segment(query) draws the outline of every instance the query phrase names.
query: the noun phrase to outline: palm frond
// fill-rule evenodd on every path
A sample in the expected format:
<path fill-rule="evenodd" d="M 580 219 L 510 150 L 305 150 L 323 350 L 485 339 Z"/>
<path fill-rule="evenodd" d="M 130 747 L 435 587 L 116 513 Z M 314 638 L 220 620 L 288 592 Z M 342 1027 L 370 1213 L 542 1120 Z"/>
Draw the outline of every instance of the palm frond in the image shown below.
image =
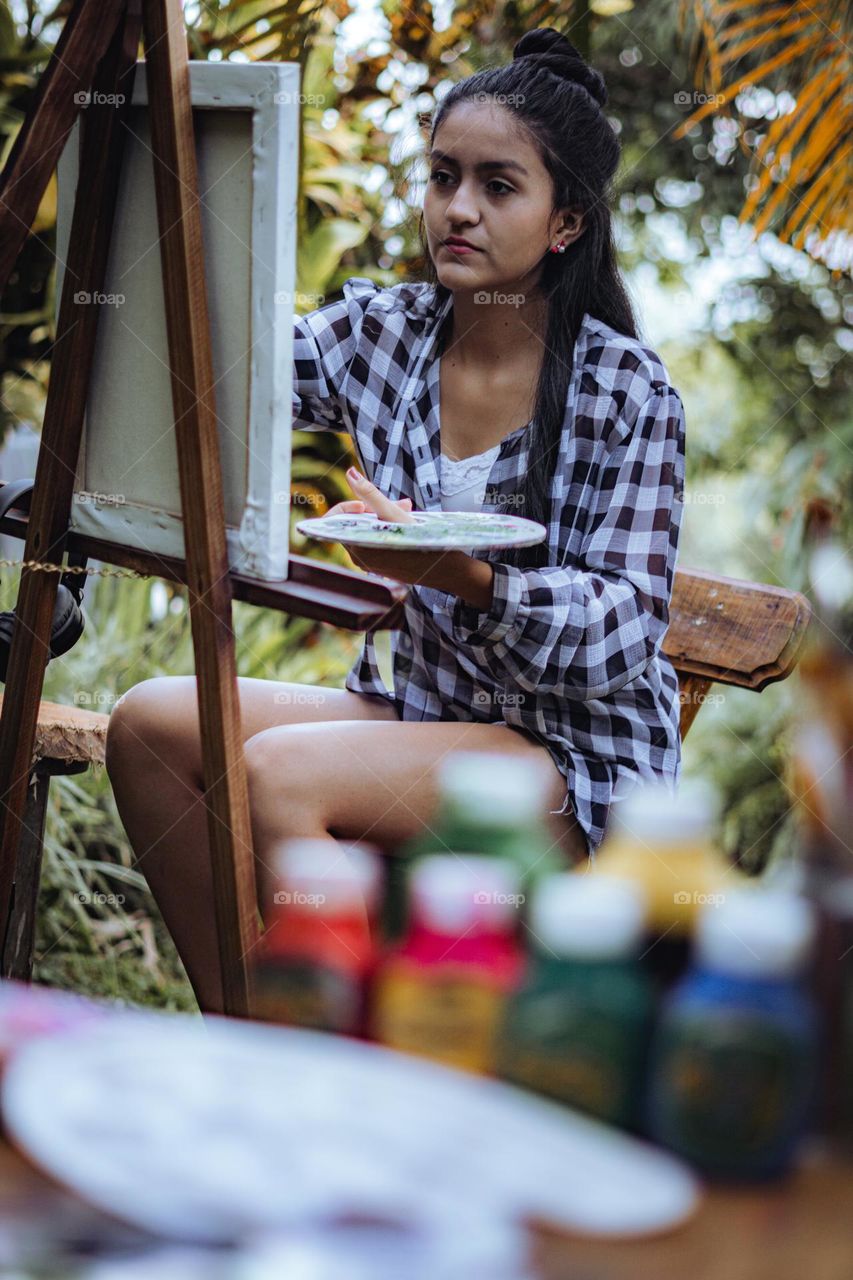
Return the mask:
<path fill-rule="evenodd" d="M 675 137 L 683 137 L 695 124 L 715 112 L 737 109 L 737 98 L 751 88 L 763 87 L 778 95 L 785 91 L 794 101 L 793 108 L 765 121 L 762 132 L 750 119 L 749 129 L 757 136 L 751 152 L 752 186 L 740 214 L 742 222 L 751 222 L 756 235 L 771 228 L 780 239 L 803 249 L 836 270 L 849 270 L 853 260 L 853 236 L 850 231 L 853 118 L 853 85 L 850 74 L 850 45 L 853 38 L 853 9 L 849 3 L 838 7 L 826 0 L 792 0 L 788 3 L 757 3 L 753 0 L 682 0 L 681 18 L 686 28 L 692 19 L 694 75 L 708 99 L 675 130 Z"/>

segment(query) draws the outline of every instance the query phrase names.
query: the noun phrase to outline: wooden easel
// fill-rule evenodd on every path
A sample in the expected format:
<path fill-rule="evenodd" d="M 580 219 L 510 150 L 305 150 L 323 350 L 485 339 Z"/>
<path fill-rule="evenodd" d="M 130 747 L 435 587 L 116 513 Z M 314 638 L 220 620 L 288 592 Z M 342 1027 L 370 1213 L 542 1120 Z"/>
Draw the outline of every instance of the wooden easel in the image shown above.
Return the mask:
<path fill-rule="evenodd" d="M 228 563 L 201 226 L 184 20 L 179 0 L 76 0 L 0 180 L 0 291 L 5 286 L 80 106 L 81 91 L 91 91 L 83 136 L 79 183 L 34 488 L 26 530 L 24 560 L 56 563 L 68 550 L 83 549 L 105 560 L 187 583 L 198 689 L 205 785 L 224 1008 L 231 1016 L 251 1013 L 250 956 L 260 934 L 230 603 L 234 596 L 356 629 L 393 626 L 405 591 L 357 575 L 293 558 L 290 579 L 279 584 L 236 582 Z M 98 306 L 75 303 L 74 295 L 103 293 L 139 40 L 143 39 L 150 90 L 150 114 L 176 440 L 186 548 L 185 563 L 68 535 L 71 505 L 98 322 Z M 23 568 L 16 608 L 17 619 L 0 719 L 0 944 L 8 926 L 40 698 L 47 661 L 58 574 Z"/>

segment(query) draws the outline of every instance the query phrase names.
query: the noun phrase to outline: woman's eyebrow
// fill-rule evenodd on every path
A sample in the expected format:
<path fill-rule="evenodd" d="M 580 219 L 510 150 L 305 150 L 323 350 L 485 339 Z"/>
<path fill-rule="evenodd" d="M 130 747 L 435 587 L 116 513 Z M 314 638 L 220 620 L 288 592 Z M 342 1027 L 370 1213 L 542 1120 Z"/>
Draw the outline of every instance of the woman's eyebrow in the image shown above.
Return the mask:
<path fill-rule="evenodd" d="M 476 171 L 497 170 L 515 170 L 525 176 L 529 176 L 528 171 L 519 162 L 512 160 L 492 160 L 479 163 L 475 166 Z M 438 151 L 433 151 L 430 156 L 430 163 L 437 161 L 451 164 L 458 167 L 458 162 L 451 156 Z"/>

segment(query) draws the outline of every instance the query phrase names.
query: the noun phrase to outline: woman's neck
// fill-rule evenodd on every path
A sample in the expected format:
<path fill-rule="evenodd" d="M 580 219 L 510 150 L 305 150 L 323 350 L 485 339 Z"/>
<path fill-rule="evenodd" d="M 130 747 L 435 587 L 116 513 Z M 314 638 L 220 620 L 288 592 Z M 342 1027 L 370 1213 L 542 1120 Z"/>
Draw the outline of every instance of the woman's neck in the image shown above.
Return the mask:
<path fill-rule="evenodd" d="M 454 292 L 445 350 L 452 349 L 455 360 L 462 366 L 504 367 L 509 363 L 527 363 L 532 357 L 541 358 L 547 327 L 547 302 L 537 296 L 527 296 L 520 292 L 514 292 L 508 287 L 492 290 Z"/>

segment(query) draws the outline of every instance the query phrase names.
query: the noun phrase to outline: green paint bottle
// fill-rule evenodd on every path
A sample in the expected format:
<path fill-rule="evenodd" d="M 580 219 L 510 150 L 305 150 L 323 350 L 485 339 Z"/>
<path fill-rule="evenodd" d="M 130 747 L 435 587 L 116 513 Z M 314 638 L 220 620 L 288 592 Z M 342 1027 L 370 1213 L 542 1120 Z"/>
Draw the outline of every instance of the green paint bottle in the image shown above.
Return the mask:
<path fill-rule="evenodd" d="M 616 1125 L 633 1128 L 639 1120 L 647 1043 L 650 1037 L 654 1000 L 652 983 L 637 960 L 646 925 L 646 902 L 638 885 L 630 881 L 579 871 L 549 875 L 535 889 L 528 918 L 529 956 L 526 980 L 508 1006 L 498 1052 L 498 1073 L 507 1079 Z"/>
<path fill-rule="evenodd" d="M 521 877 L 523 890 L 528 893 L 532 884 L 566 864 L 548 824 L 546 798 L 551 777 L 548 762 L 494 753 L 457 751 L 447 754 L 437 768 L 438 806 L 434 821 L 418 836 L 402 845 L 398 857 L 388 861 L 383 930 L 387 940 L 398 940 L 404 935 L 407 921 L 407 879 L 410 866 L 424 856 L 436 854 L 481 855 L 506 859 L 514 865 Z"/>

